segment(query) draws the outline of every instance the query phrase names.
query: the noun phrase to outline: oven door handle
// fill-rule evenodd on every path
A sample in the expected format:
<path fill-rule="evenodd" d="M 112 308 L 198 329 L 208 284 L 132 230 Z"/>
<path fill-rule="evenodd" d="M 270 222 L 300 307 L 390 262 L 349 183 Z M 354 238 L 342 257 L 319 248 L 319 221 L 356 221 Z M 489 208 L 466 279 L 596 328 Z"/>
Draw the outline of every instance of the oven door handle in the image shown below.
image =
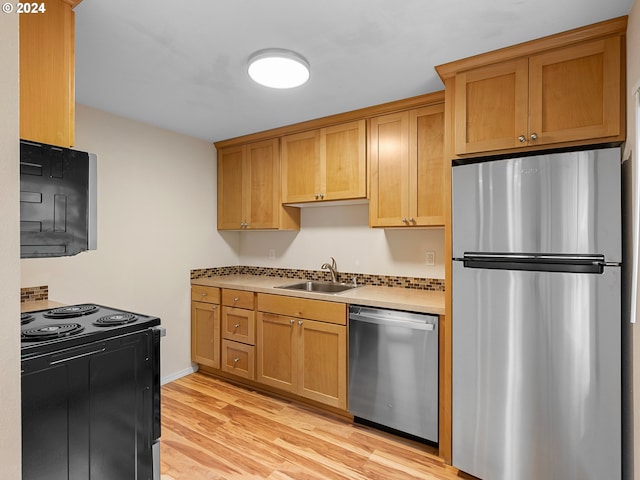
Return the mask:
<path fill-rule="evenodd" d="M 106 348 L 104 345 L 101 349 L 93 350 L 83 353 L 71 356 L 65 357 L 49 362 L 50 365 L 54 365 L 62 363 L 84 357 L 104 352 Z"/>

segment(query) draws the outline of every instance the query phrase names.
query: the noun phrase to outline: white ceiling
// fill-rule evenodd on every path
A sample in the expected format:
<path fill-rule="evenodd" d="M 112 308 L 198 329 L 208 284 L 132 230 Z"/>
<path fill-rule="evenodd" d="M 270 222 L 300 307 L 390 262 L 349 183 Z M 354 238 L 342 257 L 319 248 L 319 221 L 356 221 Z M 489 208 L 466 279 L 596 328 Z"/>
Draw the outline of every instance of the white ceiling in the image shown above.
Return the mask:
<path fill-rule="evenodd" d="M 205 0 L 84 0 L 76 8 L 76 98 L 79 103 L 210 141 L 215 141 L 439 90 L 443 88 L 433 66 L 629 13 L 634 0 Z M 295 50 L 307 58 L 311 66 L 310 82 L 290 91 L 272 90 L 253 83 L 246 73 L 247 59 L 254 51 L 271 47 Z"/>

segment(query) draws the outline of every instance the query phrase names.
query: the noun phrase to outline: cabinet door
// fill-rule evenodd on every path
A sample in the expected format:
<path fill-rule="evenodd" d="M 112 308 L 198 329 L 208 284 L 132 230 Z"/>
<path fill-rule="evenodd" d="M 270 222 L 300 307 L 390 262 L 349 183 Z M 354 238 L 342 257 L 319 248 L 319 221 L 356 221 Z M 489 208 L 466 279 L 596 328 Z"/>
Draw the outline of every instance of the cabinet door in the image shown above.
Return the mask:
<path fill-rule="evenodd" d="M 393 114 L 372 118 L 369 125 L 370 190 L 370 225 L 379 227 L 392 226 L 406 226 L 408 213 L 409 141 L 409 112 L 402 112 Z"/>
<path fill-rule="evenodd" d="M 257 345 L 257 381 L 290 392 L 296 392 L 297 386 L 297 365 L 298 359 L 294 333 L 295 320 L 281 315 L 258 312 L 257 332 L 258 336 Z"/>
<path fill-rule="evenodd" d="M 439 104 L 410 111 L 409 192 L 409 221 L 412 225 L 425 226 L 444 226 L 444 104 Z"/>
<path fill-rule="evenodd" d="M 522 58 L 481 67 L 459 73 L 455 77 L 454 105 L 455 131 L 455 154 L 463 154 L 521 147 L 527 145 L 528 125 L 528 59 Z"/>
<path fill-rule="evenodd" d="M 208 303 L 196 302 L 192 302 L 191 319 L 191 357 L 193 362 L 215 368 L 220 368 L 220 310 L 218 305 Z"/>
<path fill-rule="evenodd" d="M 282 137 L 281 146 L 282 188 L 283 203 L 289 203 L 315 201 L 320 192 L 320 184 L 319 177 L 316 173 L 320 171 L 320 130 L 311 131 Z"/>
<path fill-rule="evenodd" d="M 246 145 L 246 183 L 243 197 L 245 202 L 246 208 L 244 215 L 244 219 L 249 229 L 265 229 L 278 228 L 280 200 L 279 139 L 274 139 Z"/>
<path fill-rule="evenodd" d="M 74 141 L 74 123 L 75 101 L 74 13 L 67 1 L 51 0 L 46 2 L 46 13 L 20 15 L 20 138 L 65 147 L 73 146 Z"/>
<path fill-rule="evenodd" d="M 620 103 L 621 93 L 621 38 L 617 36 L 531 56 L 529 63 L 529 71 L 530 95 L 529 99 L 530 119 L 529 144 L 545 144 L 613 136 L 619 135 L 621 128 Z M 533 141 L 532 136 L 538 137 Z"/>
<path fill-rule="evenodd" d="M 323 200 L 353 199 L 366 197 L 366 176 L 365 139 L 366 127 L 365 120 L 353 122 L 321 129 L 320 158 L 321 158 L 319 175 L 321 180 L 320 191 Z"/>
<path fill-rule="evenodd" d="M 245 182 L 243 174 L 243 166 L 244 152 L 242 146 L 221 149 L 218 153 L 217 159 L 218 165 L 218 211 L 217 225 L 219 230 L 230 229 L 240 229 L 244 219 L 243 214 L 244 210 L 243 203 L 245 201 L 243 193 L 243 187 Z"/>
<path fill-rule="evenodd" d="M 296 321 L 298 341 L 300 370 L 298 376 L 298 394 L 331 406 L 347 409 L 347 360 L 346 327 L 327 323 L 301 319 Z"/>

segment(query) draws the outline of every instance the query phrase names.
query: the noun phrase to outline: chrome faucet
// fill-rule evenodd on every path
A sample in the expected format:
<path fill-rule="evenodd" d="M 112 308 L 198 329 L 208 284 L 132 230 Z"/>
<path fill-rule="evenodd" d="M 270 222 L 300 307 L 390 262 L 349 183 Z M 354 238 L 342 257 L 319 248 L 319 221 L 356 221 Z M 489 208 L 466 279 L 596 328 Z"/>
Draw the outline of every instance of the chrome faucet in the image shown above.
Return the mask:
<path fill-rule="evenodd" d="M 328 269 L 330 273 L 332 282 L 337 284 L 337 278 L 338 274 L 336 260 L 332 257 L 330 257 L 331 261 L 331 264 L 325 263 L 321 266 L 321 269 Z"/>

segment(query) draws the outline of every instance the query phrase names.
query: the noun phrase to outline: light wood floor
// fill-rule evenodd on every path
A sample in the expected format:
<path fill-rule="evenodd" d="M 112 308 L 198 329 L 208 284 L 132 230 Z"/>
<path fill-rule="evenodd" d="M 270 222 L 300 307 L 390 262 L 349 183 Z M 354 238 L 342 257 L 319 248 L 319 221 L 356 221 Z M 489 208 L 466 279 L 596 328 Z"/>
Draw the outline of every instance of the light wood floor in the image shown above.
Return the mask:
<path fill-rule="evenodd" d="M 207 479 L 241 480 L 254 479 L 284 480 L 341 479 L 372 480 L 416 479 L 429 480 L 459 480 L 456 470 L 445 465 L 427 446 L 400 438 L 295 404 L 241 388 L 196 372 L 162 387 L 162 409 L 161 466 L 163 480 L 196 480 Z"/>

